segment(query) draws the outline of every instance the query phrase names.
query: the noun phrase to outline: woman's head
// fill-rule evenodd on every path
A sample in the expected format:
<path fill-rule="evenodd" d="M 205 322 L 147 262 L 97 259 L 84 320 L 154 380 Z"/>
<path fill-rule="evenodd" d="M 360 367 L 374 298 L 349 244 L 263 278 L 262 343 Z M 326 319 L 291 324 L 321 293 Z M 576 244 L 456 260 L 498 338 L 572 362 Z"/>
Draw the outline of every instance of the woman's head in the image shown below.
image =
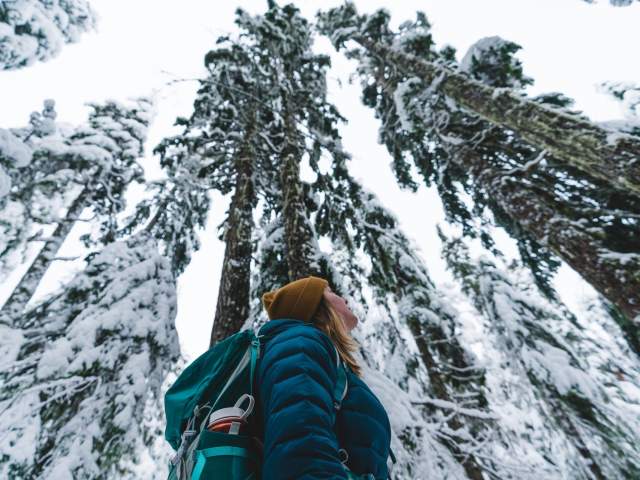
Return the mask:
<path fill-rule="evenodd" d="M 346 302 L 340 297 L 330 292 L 338 299 L 334 299 L 329 296 L 323 296 L 317 309 L 310 321 L 331 338 L 339 353 L 342 359 L 357 375 L 361 375 L 361 370 L 353 355 L 358 350 L 358 345 L 355 340 L 351 337 L 350 332 L 357 324 L 357 318 L 346 305 L 346 311 L 352 316 L 354 320 L 346 320 L 341 313 L 333 304 L 337 302 Z M 354 326 L 347 327 L 348 322 Z"/>
<path fill-rule="evenodd" d="M 331 338 L 344 362 L 348 364 L 355 373 L 360 374 L 360 369 L 353 357 L 353 353 L 357 350 L 358 346 L 349 333 L 358 323 L 357 318 L 350 309 L 346 301 L 331 290 L 326 280 L 311 276 L 290 283 L 274 291 L 265 293 L 262 298 L 264 306 L 270 319 L 283 318 L 293 318 L 312 323 Z"/>
<path fill-rule="evenodd" d="M 350 308 L 346 300 L 333 292 L 328 285 L 323 292 L 323 301 L 332 306 L 342 319 L 347 330 L 349 332 L 357 326 L 358 320 L 356 316 Z"/>

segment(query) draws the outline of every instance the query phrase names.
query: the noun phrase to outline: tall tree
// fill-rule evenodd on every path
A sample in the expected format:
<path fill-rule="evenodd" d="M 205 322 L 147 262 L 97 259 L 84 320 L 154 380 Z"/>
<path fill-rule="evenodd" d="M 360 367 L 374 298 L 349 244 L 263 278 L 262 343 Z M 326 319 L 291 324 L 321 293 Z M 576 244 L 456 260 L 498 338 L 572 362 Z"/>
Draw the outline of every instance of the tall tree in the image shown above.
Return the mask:
<path fill-rule="evenodd" d="M 202 80 L 193 116 L 188 120 L 179 120 L 187 127 L 184 134 L 162 142 L 161 153 L 172 183 L 176 172 L 199 170 L 201 184 L 226 193 L 233 192 L 239 178 L 237 159 L 250 137 L 252 149 L 253 188 L 261 201 L 259 247 L 251 288 L 256 300 L 260 294 L 300 275 L 315 273 L 328 277 L 334 288 L 347 296 L 360 299 L 365 282 L 358 276 L 365 270 L 351 258 L 351 250 L 338 242 L 357 244 L 346 225 L 335 228 L 336 234 L 330 233 L 332 223 L 341 221 L 333 217 L 323 224 L 322 203 L 347 206 L 358 219 L 353 221 L 360 238 L 372 238 L 365 253 L 375 266 L 376 305 L 402 304 L 401 314 L 389 311 L 385 329 L 398 358 L 404 358 L 406 341 L 394 337 L 400 329 L 409 342 L 419 342 L 410 355 L 410 366 L 386 370 L 402 385 L 421 383 L 420 398 L 436 398 L 398 432 L 406 443 L 401 454 L 405 471 L 416 471 L 425 460 L 412 458 L 410 447 L 420 442 L 419 452 L 427 452 L 437 443 L 440 458 L 450 465 L 460 462 L 473 478 L 481 478 L 482 469 L 473 451 L 481 445 L 485 420 L 491 417 L 483 408 L 481 369 L 474 366 L 472 358 L 456 340 L 455 313 L 445 307 L 406 238 L 393 232 L 397 225 L 383 209 L 363 219 L 359 212 L 365 202 L 355 181 L 348 185 L 355 190 L 346 195 L 332 184 L 330 175 L 322 174 L 319 164 L 322 157 L 329 158 L 345 176 L 348 156 L 342 149 L 337 126 L 342 119 L 335 108 L 326 100 L 326 70 L 329 58 L 310 54 L 310 26 L 294 6 L 279 7 L 271 2 L 268 12 L 254 17 L 240 10 L 237 21 L 243 32 L 237 42 L 221 41 L 223 47 L 207 55 L 211 75 Z M 306 156 L 319 180 L 310 185 L 300 179 L 299 168 Z M 322 234 L 335 240 L 332 254 L 323 254 L 318 245 Z M 247 136 L 253 115 L 259 115 L 255 135 Z M 233 210 L 240 207 L 232 201 L 225 230 L 229 233 Z M 253 305 L 253 321 L 260 322 L 257 300 Z M 417 262 L 417 266 L 404 273 L 405 263 Z M 246 80 L 247 71 L 252 73 L 258 86 Z M 373 355 L 363 350 L 368 362 L 374 365 Z M 243 298 L 244 292 L 230 293 L 230 298 Z M 404 392 L 404 405 L 410 406 L 409 394 Z M 292 166 L 295 170 L 283 175 L 282 170 Z M 437 340 L 427 341 L 429 335 L 439 335 Z M 187 208 L 181 213 L 189 218 L 191 210 Z M 245 208 L 253 207 L 245 198 Z M 385 280 L 385 275 L 393 275 L 393 280 Z M 261 102 L 256 102 L 256 88 Z M 429 361 L 427 369 L 423 358 Z"/>
<path fill-rule="evenodd" d="M 180 119 L 178 123 L 186 125 L 184 134 L 164 141 L 155 150 L 160 153 L 164 167 L 186 162 L 191 162 L 199 165 L 198 177 L 211 188 L 225 194 L 233 192 L 224 227 L 225 252 L 211 337 L 211 345 L 238 331 L 249 317 L 249 290 L 252 247 L 253 213 L 257 201 L 255 175 L 271 153 L 259 135 L 261 127 L 273 121 L 273 115 L 268 107 L 269 84 L 255 60 L 260 52 L 239 41 L 221 38 L 220 47 L 207 53 L 204 61 L 210 75 L 201 80 L 192 115 L 189 119 Z"/>
<path fill-rule="evenodd" d="M 159 416 L 161 411 L 160 387 L 172 364 L 178 360 L 179 348 L 174 323 L 176 311 L 176 288 L 169 262 L 158 254 L 155 241 L 143 231 L 127 240 L 112 243 L 87 257 L 87 267 L 46 300 L 25 313 L 23 325 L 19 328 L 5 328 L 2 336 L 3 366 L 0 375 L 0 434 L 4 440 L 0 448 L 0 475 L 4 478 L 74 478 L 105 479 L 125 476 L 140 457 L 141 450 L 160 432 L 144 432 L 143 427 L 145 414 Z"/>
<path fill-rule="evenodd" d="M 146 99 L 137 99 L 131 107 L 112 100 L 103 104 L 90 104 L 93 110 L 90 114 L 88 125 L 76 128 L 67 136 L 49 141 L 38 142 L 34 147 L 34 159 L 29 166 L 20 171 L 29 170 L 25 175 L 28 182 L 18 185 L 10 199 L 27 203 L 44 187 L 50 188 L 51 181 L 41 183 L 40 178 L 63 172 L 67 190 L 71 188 L 73 197 L 64 214 L 57 222 L 56 228 L 48 238 L 2 308 L 2 315 L 11 318 L 18 317 L 35 292 L 38 285 L 82 212 L 90 206 L 100 221 L 100 237 L 102 242 L 114 241 L 117 231 L 116 214 L 125 208 L 124 194 L 128 185 L 133 181 L 142 181 L 143 170 L 136 161 L 142 154 L 151 112 L 151 102 Z"/>
<path fill-rule="evenodd" d="M 307 188 L 300 178 L 300 169 L 304 156 L 318 156 L 325 149 L 322 139 L 333 131 L 333 120 L 341 118 L 334 107 L 327 102 L 326 71 L 330 64 L 328 56 L 314 54 L 311 50 L 313 35 L 309 22 L 301 16 L 299 10 L 291 4 L 281 7 L 270 0 L 268 9 L 264 15 L 252 16 L 242 10 L 238 11 L 237 23 L 259 50 L 265 53 L 261 58 L 261 67 L 270 75 L 270 83 L 275 90 L 275 111 L 277 118 L 270 136 L 274 147 L 279 175 L 278 186 L 280 190 L 278 211 L 282 218 L 289 276 L 291 280 L 311 274 L 331 276 L 331 267 L 320 253 L 315 234 L 309 218 Z"/>
<path fill-rule="evenodd" d="M 403 41 L 388 27 L 389 13 L 381 10 L 371 15 L 358 15 L 353 3 L 349 3 L 321 14 L 321 30 L 329 36 L 336 47 L 342 48 L 349 39 L 357 42 L 364 51 L 358 54 L 393 66 L 401 76 L 416 78 L 447 96 L 452 101 L 480 118 L 498 126 L 508 129 L 535 147 L 545 150 L 569 166 L 579 169 L 623 191 L 629 191 L 640 197 L 640 168 L 634 160 L 640 153 L 640 139 L 629 135 L 621 135 L 603 128 L 584 118 L 556 109 L 549 109 L 509 88 L 496 88 L 472 78 L 440 61 L 429 52 L 432 42 L 430 37 L 420 33 L 417 39 L 408 34 Z M 423 14 L 419 22 L 425 24 L 426 19 Z"/>
<path fill-rule="evenodd" d="M 462 464 L 469 478 L 482 478 L 484 463 L 473 452 L 490 433 L 491 414 L 486 411 L 487 404 L 484 395 L 484 372 L 475 362 L 472 354 L 464 349 L 458 340 L 459 330 L 456 311 L 447 305 L 438 293 L 413 245 L 400 230 L 394 216 L 384 208 L 373 194 L 366 191 L 350 177 L 345 163 L 335 162 L 329 173 L 319 175 L 314 187 L 322 198 L 316 219 L 316 229 L 319 234 L 329 236 L 334 246 L 333 258 L 340 250 L 344 251 L 343 261 L 336 264 L 345 277 L 356 278 L 355 285 L 363 280 L 356 280 L 363 270 L 358 264 L 358 250 L 368 261 L 370 265 L 365 283 L 370 286 L 376 303 L 388 309 L 390 304 L 396 305 L 396 311 L 388 310 L 388 314 L 407 330 L 416 347 L 417 358 L 425 370 L 429 386 L 422 396 L 432 398 L 422 404 L 426 414 L 435 416 L 444 409 L 441 430 L 434 433 Z M 399 335 L 396 327 L 394 332 L 378 332 L 378 338 Z M 465 413 L 452 414 L 449 409 Z M 395 350 L 394 345 L 388 345 L 391 351 Z"/>
<path fill-rule="evenodd" d="M 287 276 L 290 280 L 311 274 L 332 277 L 330 262 L 320 251 L 310 218 L 313 208 L 308 185 L 300 179 L 300 167 L 304 157 L 318 157 L 325 151 L 332 155 L 331 148 L 324 144 L 324 137 L 335 134 L 334 121 L 341 118 L 327 100 L 325 73 L 329 65 L 328 57 L 311 54 L 311 27 L 292 5 L 282 7 L 272 4 L 264 15 L 252 16 L 238 9 L 236 22 L 242 31 L 238 39 L 220 38 L 219 48 L 208 53 L 204 60 L 211 74 L 201 81 L 192 116 L 177 122 L 185 126 L 184 134 L 165 140 L 157 149 L 166 168 L 171 169 L 183 164 L 201 165 L 197 176 L 206 184 L 224 194 L 234 192 L 224 226 L 225 253 L 211 344 L 238 330 L 249 317 L 250 269 L 252 248 L 253 212 L 259 198 L 263 201 L 262 216 L 264 224 L 274 221 L 283 223 Z"/>
<path fill-rule="evenodd" d="M 437 185 L 448 217 L 464 225 L 468 235 L 480 236 L 488 246 L 493 242 L 486 230 L 472 231 L 470 219 L 487 211 L 517 239 L 523 257 L 548 295 L 554 296 L 548 280 L 559 263 L 556 255 L 563 259 L 623 312 L 626 319 L 625 331 L 631 344 L 638 345 L 638 332 L 632 321 L 639 312 L 638 238 L 640 205 L 636 194 L 615 189 L 605 182 L 565 163 L 553 149 L 541 149 L 515 127 L 488 120 L 443 85 L 451 72 L 471 82 L 469 92 L 476 93 L 475 84 L 481 82 L 484 88 L 496 92 L 496 99 L 504 92 L 512 92 L 528 105 L 537 104 L 547 112 L 578 118 L 578 113 L 567 111 L 572 102 L 560 94 L 549 94 L 526 100 L 517 90 L 531 83 L 513 55 L 519 46 L 495 37 L 484 39 L 474 46 L 458 67 L 452 47 L 438 52 L 434 49 L 428 20 L 420 13 L 415 22 L 405 22 L 397 33 L 390 31 L 388 13 L 381 11 L 369 16 L 359 16 L 350 4 L 321 15 L 321 26 L 339 48 L 348 39 L 362 40 L 364 47 L 349 50 L 348 55 L 359 60 L 358 71 L 363 81 L 363 102 L 375 110 L 382 123 L 379 137 L 392 155 L 395 175 L 402 186 L 414 189 L 418 186 L 410 173 L 409 159 L 413 161 L 425 183 Z M 420 75 L 396 61 L 409 55 L 443 73 L 436 78 Z M 474 198 L 473 210 L 468 209 L 459 186 Z M 384 47 L 383 51 L 372 50 L 372 45 Z"/>
<path fill-rule="evenodd" d="M 34 158 L 34 153 L 38 150 L 41 143 L 56 143 L 56 135 L 65 136 L 55 122 L 56 114 L 54 100 L 45 100 L 42 112 L 32 112 L 30 119 L 30 126 L 22 128 L 0 129 L 0 232 L 0 277 L 5 278 L 11 270 L 24 261 L 29 237 L 34 234 L 33 229 L 34 224 L 52 224 L 57 218 L 59 205 L 67 199 L 64 194 L 68 189 L 69 172 L 66 168 L 51 172 L 47 163 L 42 162 L 35 168 L 28 168 Z"/>
<path fill-rule="evenodd" d="M 21 68 L 32 64 L 38 61 L 46 61 L 58 55 L 65 44 L 78 41 L 81 34 L 95 27 L 96 17 L 87 0 L 7 0 L 0 3 L 0 70 L 8 70 Z"/>
<path fill-rule="evenodd" d="M 487 256 L 473 260 L 463 239 L 448 239 L 440 232 L 444 247 L 444 255 L 450 268 L 487 322 L 487 328 L 496 337 L 497 349 L 508 360 L 501 366 L 512 371 L 535 392 L 536 408 L 570 440 L 573 452 L 546 452 L 550 457 L 548 467 L 556 464 L 557 472 L 570 471 L 575 478 L 633 478 L 640 474 L 640 457 L 634 446 L 639 440 L 632 424 L 628 426 L 627 412 L 609 402 L 603 387 L 597 382 L 588 366 L 587 357 L 581 358 L 585 345 L 590 343 L 574 318 L 551 304 L 535 291 L 537 287 L 510 278 L 509 272 L 502 270 Z M 544 449 L 544 445 L 536 445 L 535 449 Z M 609 382 L 615 378 L 610 374 Z M 521 399 L 512 398 L 514 403 Z"/>
<path fill-rule="evenodd" d="M 271 282 L 280 275 L 270 263 L 279 257 L 290 258 L 291 252 L 298 251 L 290 242 L 291 233 L 300 223 L 294 218 L 315 219 L 303 235 L 309 239 L 297 259 L 299 263 L 309 265 L 310 261 L 304 251 L 320 252 L 314 244 L 324 234 L 334 241 L 330 257 L 333 271 L 341 274 L 329 276 L 333 286 L 352 296 L 361 295 L 362 281 L 357 275 L 364 270 L 349 258 L 357 243 L 345 223 L 348 214 L 339 217 L 347 208 L 358 220 L 350 220 L 349 226 L 356 229 L 358 238 L 373 238 L 365 251 L 378 273 L 370 283 L 376 292 L 377 304 L 386 305 L 391 293 L 394 302 L 402 307 L 399 321 L 419 345 L 418 363 L 424 362 L 434 396 L 451 409 L 459 401 L 467 403 L 467 414 L 474 410 L 483 421 L 491 416 L 482 411 L 481 369 L 475 369 L 470 355 L 462 349 L 454 338 L 455 313 L 448 311 L 438 299 L 423 267 L 402 235 L 394 236 L 395 223 L 384 210 L 372 212 L 368 218 L 359 218 L 374 201 L 361 196 L 359 186 L 348 177 L 345 162 L 349 156 L 342 149 L 337 125 L 342 119 L 334 107 L 326 102 L 326 83 L 324 70 L 328 65 L 328 59 L 297 51 L 298 45 L 308 49 L 311 41 L 308 23 L 299 17 L 298 10 L 289 5 L 281 9 L 272 3 L 264 16 L 250 17 L 244 14 L 239 22 L 269 54 L 270 61 L 264 68 L 268 71 L 276 71 L 274 84 L 281 85 L 278 113 L 281 119 L 279 134 L 270 136 L 281 161 L 272 163 L 275 168 L 299 167 L 304 147 L 309 157 L 309 165 L 319 179 L 308 188 L 299 178 L 299 171 L 280 175 L 282 195 L 265 196 L 265 210 L 269 215 L 262 219 L 269 229 L 262 239 L 259 268 L 264 270 L 264 280 L 257 278 L 260 283 Z M 472 436 L 482 430 L 482 422 L 464 421 L 460 415 L 447 416 L 442 425 L 440 440 L 448 446 L 472 478 L 481 478 L 482 469 L 472 452 L 482 441 Z M 323 174 L 318 163 L 324 155 L 332 161 L 332 174 Z M 340 191 L 330 180 L 337 175 L 342 177 L 344 190 Z M 296 183 L 296 190 L 287 198 L 287 183 Z M 337 206 L 335 213 L 323 212 L 323 205 Z M 297 205 L 304 201 L 302 206 L 288 208 L 289 198 Z M 425 339 L 437 335 L 438 339 L 431 344 Z M 415 270 L 404 267 L 416 262 Z M 293 265 L 288 261 L 290 279 Z M 314 252 L 311 261 L 319 256 Z M 295 106 L 290 112 L 288 104 Z M 341 248 L 346 244 L 353 248 Z"/>

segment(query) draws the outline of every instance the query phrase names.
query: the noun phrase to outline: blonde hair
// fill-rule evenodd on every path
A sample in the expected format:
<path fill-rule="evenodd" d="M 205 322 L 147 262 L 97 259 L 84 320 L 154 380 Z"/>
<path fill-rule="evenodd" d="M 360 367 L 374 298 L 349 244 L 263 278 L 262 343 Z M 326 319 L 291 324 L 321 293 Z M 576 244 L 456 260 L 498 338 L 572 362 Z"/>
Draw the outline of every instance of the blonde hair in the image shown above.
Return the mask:
<path fill-rule="evenodd" d="M 355 360 L 353 353 L 357 351 L 359 347 L 358 343 L 353 339 L 346 328 L 340 315 L 323 297 L 318 307 L 310 322 L 328 335 L 337 349 L 342 360 L 356 375 L 361 376 L 361 368 Z"/>

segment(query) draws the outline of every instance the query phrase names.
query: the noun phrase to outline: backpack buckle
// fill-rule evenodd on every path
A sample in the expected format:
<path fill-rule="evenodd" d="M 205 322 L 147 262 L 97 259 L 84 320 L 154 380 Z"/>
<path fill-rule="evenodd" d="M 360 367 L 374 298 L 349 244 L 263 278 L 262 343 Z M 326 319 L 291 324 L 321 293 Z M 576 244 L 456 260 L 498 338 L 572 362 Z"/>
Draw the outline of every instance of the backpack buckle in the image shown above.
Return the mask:
<path fill-rule="evenodd" d="M 180 460 L 184 454 L 185 450 L 187 449 L 190 442 L 190 438 L 196 435 L 197 431 L 190 429 L 186 429 L 181 436 L 181 442 L 179 447 L 174 456 L 170 460 L 171 465 L 176 465 Z"/>

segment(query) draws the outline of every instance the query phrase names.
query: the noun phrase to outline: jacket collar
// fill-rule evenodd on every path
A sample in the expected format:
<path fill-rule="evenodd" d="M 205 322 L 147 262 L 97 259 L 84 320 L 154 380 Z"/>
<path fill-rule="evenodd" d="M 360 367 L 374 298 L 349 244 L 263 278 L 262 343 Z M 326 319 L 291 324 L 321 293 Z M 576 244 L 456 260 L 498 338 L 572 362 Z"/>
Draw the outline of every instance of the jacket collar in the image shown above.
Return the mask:
<path fill-rule="evenodd" d="M 297 324 L 309 324 L 304 321 L 290 318 L 280 318 L 271 320 L 264 324 L 259 330 L 258 335 L 272 336 L 277 334 L 286 329 Z"/>

